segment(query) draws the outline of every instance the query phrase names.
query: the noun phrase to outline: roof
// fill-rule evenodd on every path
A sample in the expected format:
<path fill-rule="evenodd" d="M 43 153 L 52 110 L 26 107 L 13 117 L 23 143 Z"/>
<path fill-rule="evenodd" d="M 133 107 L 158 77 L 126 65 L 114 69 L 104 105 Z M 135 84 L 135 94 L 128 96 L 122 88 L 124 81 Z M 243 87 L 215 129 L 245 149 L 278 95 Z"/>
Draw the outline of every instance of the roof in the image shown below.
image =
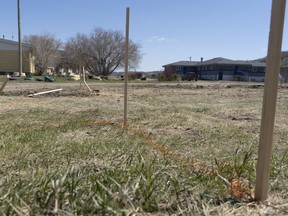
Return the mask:
<path fill-rule="evenodd" d="M 198 65 L 206 65 L 219 64 L 240 65 L 251 65 L 251 62 L 242 60 L 233 60 L 220 57 L 216 57 L 218 58 L 215 58 L 205 61 L 199 63 Z"/>
<path fill-rule="evenodd" d="M 163 67 L 168 66 L 195 66 L 200 62 L 196 61 L 179 61 L 177 62 L 176 62 L 169 64 L 163 66 Z"/>
<path fill-rule="evenodd" d="M 280 63 L 281 67 L 287 67 L 288 65 L 288 51 L 282 51 L 281 54 L 281 61 Z M 256 60 L 264 63 L 266 63 L 267 59 L 267 55 L 266 57 L 264 57 Z"/>
<path fill-rule="evenodd" d="M 12 45 L 17 45 L 18 47 L 18 41 L 9 40 L 0 38 L 0 43 L 4 43 Z M 22 46 L 28 47 L 32 47 L 33 46 L 27 43 L 23 43 L 22 41 Z"/>
<path fill-rule="evenodd" d="M 192 61 L 180 61 L 165 65 L 163 67 L 172 65 L 175 66 L 195 66 L 212 65 L 218 64 L 231 65 L 244 65 L 256 67 L 266 67 L 266 63 L 258 60 L 233 60 L 220 57 L 215 58 L 211 59 L 202 62 Z"/>
<path fill-rule="evenodd" d="M 250 61 L 246 60 L 233 60 L 220 57 L 219 57 L 198 63 L 197 66 L 206 65 L 218 64 L 234 65 L 250 65 L 256 67 L 266 67 L 266 64 L 262 62 L 256 60 Z"/>
<path fill-rule="evenodd" d="M 199 63 L 198 65 L 205 65 L 220 64 L 232 64 L 234 63 L 233 60 L 228 59 L 220 57 L 218 57 L 216 58 L 210 59 Z"/>
<path fill-rule="evenodd" d="M 266 67 L 266 63 L 259 61 L 250 61 L 252 64 L 252 66 L 257 67 Z"/>

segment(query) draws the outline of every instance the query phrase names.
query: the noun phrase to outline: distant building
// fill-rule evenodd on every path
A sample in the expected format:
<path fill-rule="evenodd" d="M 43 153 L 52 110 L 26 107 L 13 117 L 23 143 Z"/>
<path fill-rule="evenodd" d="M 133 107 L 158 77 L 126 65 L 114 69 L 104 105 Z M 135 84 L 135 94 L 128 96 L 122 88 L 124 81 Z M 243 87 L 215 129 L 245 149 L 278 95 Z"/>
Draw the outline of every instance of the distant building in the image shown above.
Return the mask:
<path fill-rule="evenodd" d="M 0 73 L 3 74 L 11 73 L 15 72 L 19 72 L 19 61 L 18 42 L 4 39 L 0 39 Z M 23 73 L 35 73 L 35 57 L 33 52 L 33 48 L 29 44 L 23 43 L 22 42 L 23 63 Z"/>
<path fill-rule="evenodd" d="M 232 60 L 219 57 L 220 58 L 215 58 L 205 61 L 201 62 L 197 64 L 197 72 L 199 73 L 200 79 L 213 80 L 218 80 L 239 81 L 246 81 L 263 82 L 265 77 L 265 72 L 266 64 L 262 62 L 258 61 L 252 61 Z"/>
<path fill-rule="evenodd" d="M 181 61 L 169 64 L 163 66 L 165 71 L 173 72 L 181 76 L 188 72 L 195 72 L 199 74 L 199 79 L 206 80 L 216 80 L 239 81 L 264 82 L 266 65 L 266 64 L 262 62 L 258 61 L 250 61 L 232 60 L 224 58 L 218 57 L 220 58 L 215 58 L 205 61 L 201 57 L 201 61 L 197 62 L 187 61 Z"/>

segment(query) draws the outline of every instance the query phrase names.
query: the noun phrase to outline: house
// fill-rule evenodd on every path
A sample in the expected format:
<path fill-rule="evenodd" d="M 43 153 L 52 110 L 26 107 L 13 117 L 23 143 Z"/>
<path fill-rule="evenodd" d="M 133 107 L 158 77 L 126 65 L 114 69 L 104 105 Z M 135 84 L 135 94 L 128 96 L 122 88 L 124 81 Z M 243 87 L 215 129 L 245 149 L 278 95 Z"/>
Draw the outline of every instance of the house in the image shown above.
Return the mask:
<path fill-rule="evenodd" d="M 16 72 L 19 72 L 19 53 L 18 42 L 10 40 L 2 39 L 0 39 L 0 74 L 4 74 Z M 35 59 L 32 46 L 28 44 L 24 43 L 22 43 L 23 69 L 23 73 L 35 73 Z"/>
<path fill-rule="evenodd" d="M 251 61 L 233 60 L 220 57 L 208 60 L 204 61 L 202 57 L 200 62 L 192 61 L 181 61 L 169 64 L 163 66 L 165 71 L 170 71 L 182 76 L 188 72 L 195 72 L 199 74 L 199 79 L 206 80 L 218 80 L 237 81 L 241 81 L 262 82 L 264 81 L 266 65 L 264 62 L 256 61 Z"/>
<path fill-rule="evenodd" d="M 282 82 L 288 82 L 288 51 L 282 51 L 281 55 L 280 70 L 279 80 Z M 265 60 L 266 62 L 266 59 Z"/>
<path fill-rule="evenodd" d="M 266 65 L 265 63 L 258 61 L 253 61 L 233 60 L 219 57 L 204 61 L 197 64 L 197 71 L 201 79 L 210 80 L 218 80 L 239 81 L 247 81 L 262 82 L 264 81 Z"/>
<path fill-rule="evenodd" d="M 194 61 L 180 61 L 176 62 L 162 66 L 164 67 L 165 72 L 169 72 L 174 73 L 180 76 L 181 76 L 188 72 L 196 72 L 197 68 L 197 64 L 200 62 Z"/>

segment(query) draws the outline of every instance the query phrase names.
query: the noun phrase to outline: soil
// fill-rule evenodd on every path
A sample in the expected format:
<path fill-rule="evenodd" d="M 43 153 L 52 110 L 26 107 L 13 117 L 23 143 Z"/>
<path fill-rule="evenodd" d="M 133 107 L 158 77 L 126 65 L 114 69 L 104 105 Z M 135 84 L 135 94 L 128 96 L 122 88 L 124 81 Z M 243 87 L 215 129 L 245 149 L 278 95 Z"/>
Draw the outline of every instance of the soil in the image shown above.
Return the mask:
<path fill-rule="evenodd" d="M 99 94 L 99 90 L 92 90 L 92 92 L 90 92 L 89 90 L 81 89 L 69 88 L 71 87 L 55 92 L 54 92 L 38 95 L 32 95 L 34 94 L 43 92 L 51 90 L 46 88 L 41 89 L 21 90 L 17 90 L 4 92 L 0 95 L 7 96 L 21 96 L 40 97 L 84 97 L 89 97 L 98 96 Z"/>
<path fill-rule="evenodd" d="M 23 96 L 44 97 L 73 97 L 71 96 L 80 97 L 89 97 L 98 96 L 99 94 L 99 90 L 95 88 L 91 88 L 91 93 L 88 88 L 79 85 L 79 83 L 48 83 L 50 84 L 42 83 L 35 83 L 31 84 L 21 83 L 9 83 L 1 94 L 3 96 Z M 55 90 L 53 89 L 62 89 L 61 91 L 46 93 L 47 94 L 35 95 L 34 96 L 31 94 L 39 93 L 51 90 Z"/>
<path fill-rule="evenodd" d="M 104 87 L 106 88 L 110 86 L 122 88 L 123 83 L 93 83 L 88 85 L 92 90 L 92 92 L 89 91 L 84 84 L 76 83 L 28 83 L 16 82 L 10 81 L 6 86 L 1 94 L 1 95 L 6 96 L 27 96 L 35 93 L 57 89 L 63 89 L 62 91 L 44 94 L 42 95 L 37 95 L 37 97 L 70 97 L 68 96 L 85 97 L 97 96 L 101 93 L 101 89 Z M 157 88 L 161 89 L 169 87 L 169 88 L 182 89 L 210 89 L 233 88 L 263 88 L 263 84 L 255 85 L 246 85 L 240 84 L 236 82 L 232 84 L 229 82 L 217 82 L 201 81 L 196 82 L 176 83 L 132 83 L 127 86 L 129 87 L 136 88 L 136 89 L 145 87 L 148 88 Z"/>

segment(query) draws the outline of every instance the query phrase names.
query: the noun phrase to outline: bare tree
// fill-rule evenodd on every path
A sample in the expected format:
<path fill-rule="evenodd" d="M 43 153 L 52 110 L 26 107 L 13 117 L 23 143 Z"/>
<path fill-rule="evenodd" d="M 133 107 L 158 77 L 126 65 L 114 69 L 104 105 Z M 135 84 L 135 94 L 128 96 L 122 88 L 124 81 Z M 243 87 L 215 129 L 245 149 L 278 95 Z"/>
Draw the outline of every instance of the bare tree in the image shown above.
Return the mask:
<path fill-rule="evenodd" d="M 24 36 L 24 41 L 32 45 L 35 53 L 35 63 L 36 71 L 37 75 L 41 75 L 45 73 L 46 72 L 48 67 L 53 67 L 57 66 L 58 62 L 60 59 L 60 54 L 59 49 L 60 49 L 62 45 L 61 41 L 57 39 L 53 36 L 47 33 L 40 35 L 34 35 Z"/>
<path fill-rule="evenodd" d="M 117 31 L 106 31 L 101 28 L 95 28 L 90 35 L 81 34 L 77 34 L 77 36 L 68 40 L 65 46 L 65 50 L 67 61 L 72 65 L 77 65 L 85 66 L 86 70 L 95 75 L 103 75 L 107 76 L 116 70 L 124 67 L 125 49 L 125 39 L 121 32 Z M 129 64 L 130 68 L 135 69 L 138 65 L 141 59 L 140 49 L 140 45 L 135 43 L 130 40 L 129 45 Z"/>
<path fill-rule="evenodd" d="M 85 63 L 82 58 L 80 50 L 83 50 L 83 47 L 79 47 L 80 44 L 88 44 L 85 42 L 80 42 L 81 40 L 81 36 L 80 34 L 76 34 L 78 35 L 74 38 L 69 39 L 64 46 L 64 49 L 61 61 L 61 64 L 62 68 L 69 68 L 73 70 L 74 70 L 82 66 L 85 66 Z"/>

